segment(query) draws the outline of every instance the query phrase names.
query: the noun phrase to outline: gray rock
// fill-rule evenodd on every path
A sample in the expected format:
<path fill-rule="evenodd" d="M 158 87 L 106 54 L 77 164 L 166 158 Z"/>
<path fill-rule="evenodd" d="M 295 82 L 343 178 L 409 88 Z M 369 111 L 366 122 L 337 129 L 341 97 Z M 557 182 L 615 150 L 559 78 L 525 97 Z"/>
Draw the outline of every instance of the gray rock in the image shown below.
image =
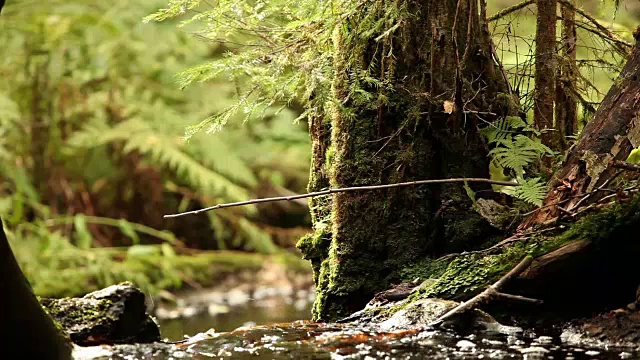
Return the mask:
<path fill-rule="evenodd" d="M 391 316 L 387 319 L 379 323 L 377 327 L 382 331 L 389 331 L 414 329 L 426 326 L 437 319 L 444 314 L 458 305 L 458 302 L 433 298 L 428 298 L 419 300 L 408 305 Z M 483 331 L 494 332 L 506 334 L 512 334 L 522 332 L 521 328 L 502 325 L 487 313 L 476 309 L 452 318 L 444 323 L 443 326 L 447 327 L 473 329 Z"/>
<path fill-rule="evenodd" d="M 105 344 L 146 343 L 160 341 L 159 327 L 152 318 L 146 313 L 145 294 L 128 282 L 117 285 L 113 285 L 95 292 L 90 293 L 81 298 L 41 299 L 41 303 L 45 309 L 53 318 L 57 320 L 75 344 L 86 346 Z"/>

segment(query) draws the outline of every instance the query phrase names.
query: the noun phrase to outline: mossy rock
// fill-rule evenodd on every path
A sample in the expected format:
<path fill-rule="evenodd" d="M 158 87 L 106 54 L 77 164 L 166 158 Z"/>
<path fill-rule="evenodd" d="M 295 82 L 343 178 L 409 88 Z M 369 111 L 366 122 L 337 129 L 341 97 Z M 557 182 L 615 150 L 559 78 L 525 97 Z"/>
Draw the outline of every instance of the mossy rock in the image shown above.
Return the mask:
<path fill-rule="evenodd" d="M 40 300 L 45 309 L 60 325 L 74 343 L 83 346 L 93 346 L 103 344 L 141 343 L 160 341 L 160 333 L 157 324 L 146 312 L 145 295 L 129 283 L 122 283 L 88 294 L 81 298 L 45 299 Z"/>

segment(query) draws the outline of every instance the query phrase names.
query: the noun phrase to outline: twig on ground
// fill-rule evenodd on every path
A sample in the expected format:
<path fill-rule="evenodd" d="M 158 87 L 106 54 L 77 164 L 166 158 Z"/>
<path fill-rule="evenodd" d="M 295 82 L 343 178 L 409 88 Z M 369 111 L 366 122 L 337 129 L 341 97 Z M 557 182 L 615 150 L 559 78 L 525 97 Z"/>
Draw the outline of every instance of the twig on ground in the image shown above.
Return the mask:
<path fill-rule="evenodd" d="M 534 259 L 530 256 L 526 256 L 523 260 L 505 275 L 485 290 L 468 301 L 462 303 L 430 323 L 427 327 L 434 327 L 440 325 L 446 320 L 454 316 L 476 308 L 480 305 L 493 299 L 500 297 L 512 300 L 528 302 L 534 304 L 539 304 L 543 302 L 537 299 L 533 299 L 516 295 L 506 294 L 499 291 L 506 283 L 526 270 L 531 264 Z"/>
<path fill-rule="evenodd" d="M 289 196 L 275 197 L 258 199 L 229 203 L 220 204 L 213 206 L 197 210 L 174 214 L 164 215 L 164 218 L 171 218 L 188 215 L 219 209 L 267 202 L 284 201 L 290 201 L 305 198 L 314 197 L 336 193 L 356 191 L 366 191 L 401 187 L 428 184 L 437 184 L 463 182 L 472 182 L 492 184 L 507 186 L 519 186 L 520 184 L 511 182 L 494 180 L 483 178 L 451 178 L 449 179 L 439 179 L 423 180 L 390 184 L 366 186 L 359 186 L 343 188 L 334 188 L 321 191 Z"/>
<path fill-rule="evenodd" d="M 615 193 L 617 191 L 609 189 L 604 189 L 604 187 L 608 185 L 608 184 L 619 176 L 622 172 L 623 171 L 619 171 L 609 178 L 601 185 L 593 191 L 589 192 L 574 205 L 570 208 L 566 210 L 572 213 L 585 201 L 589 198 L 595 193 L 599 191 L 610 191 Z"/>

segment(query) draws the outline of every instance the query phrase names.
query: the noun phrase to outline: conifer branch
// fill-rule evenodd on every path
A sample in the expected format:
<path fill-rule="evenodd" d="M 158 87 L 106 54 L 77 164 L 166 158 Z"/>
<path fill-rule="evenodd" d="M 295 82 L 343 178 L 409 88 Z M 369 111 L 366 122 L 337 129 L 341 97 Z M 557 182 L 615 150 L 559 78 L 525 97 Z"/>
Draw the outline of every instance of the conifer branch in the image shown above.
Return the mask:
<path fill-rule="evenodd" d="M 191 211 L 173 214 L 164 215 L 164 218 L 172 218 L 200 213 L 218 209 L 261 203 L 281 201 L 290 201 L 305 198 L 314 197 L 336 193 L 356 191 L 366 191 L 400 187 L 427 184 L 455 183 L 456 182 L 471 182 L 492 184 L 506 186 L 519 186 L 520 184 L 512 182 L 494 180 L 483 178 L 451 178 L 449 179 L 432 179 L 390 184 L 365 186 L 358 186 L 343 188 L 334 188 L 321 191 L 302 194 L 297 195 L 255 199 L 237 202 L 220 204 L 205 208 Z"/>

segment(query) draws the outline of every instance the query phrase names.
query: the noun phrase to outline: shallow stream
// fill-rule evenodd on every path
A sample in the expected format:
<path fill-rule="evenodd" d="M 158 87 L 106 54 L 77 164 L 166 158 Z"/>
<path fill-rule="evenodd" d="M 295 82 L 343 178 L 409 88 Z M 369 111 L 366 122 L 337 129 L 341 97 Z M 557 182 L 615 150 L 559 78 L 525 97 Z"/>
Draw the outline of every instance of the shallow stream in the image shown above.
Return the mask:
<path fill-rule="evenodd" d="M 196 305 L 192 303 L 180 309 L 159 311 L 164 318 L 160 322 L 162 337 L 172 341 L 183 339 L 184 334 L 192 337 L 186 342 L 168 345 L 127 345 L 112 347 L 76 348 L 76 359 L 306 359 L 624 359 L 640 359 L 640 347 L 635 345 L 624 347 L 582 341 L 577 334 L 541 333 L 526 331 L 516 336 L 493 333 L 477 333 L 463 334 L 444 331 L 403 331 L 382 333 L 360 327 L 356 328 L 348 325 L 313 323 L 308 321 L 313 291 L 288 291 L 284 294 L 271 291 L 271 296 L 257 296 L 237 293 L 229 298 L 228 292 L 222 302 Z M 215 299 L 221 294 L 212 293 L 197 297 L 199 301 Z"/>

